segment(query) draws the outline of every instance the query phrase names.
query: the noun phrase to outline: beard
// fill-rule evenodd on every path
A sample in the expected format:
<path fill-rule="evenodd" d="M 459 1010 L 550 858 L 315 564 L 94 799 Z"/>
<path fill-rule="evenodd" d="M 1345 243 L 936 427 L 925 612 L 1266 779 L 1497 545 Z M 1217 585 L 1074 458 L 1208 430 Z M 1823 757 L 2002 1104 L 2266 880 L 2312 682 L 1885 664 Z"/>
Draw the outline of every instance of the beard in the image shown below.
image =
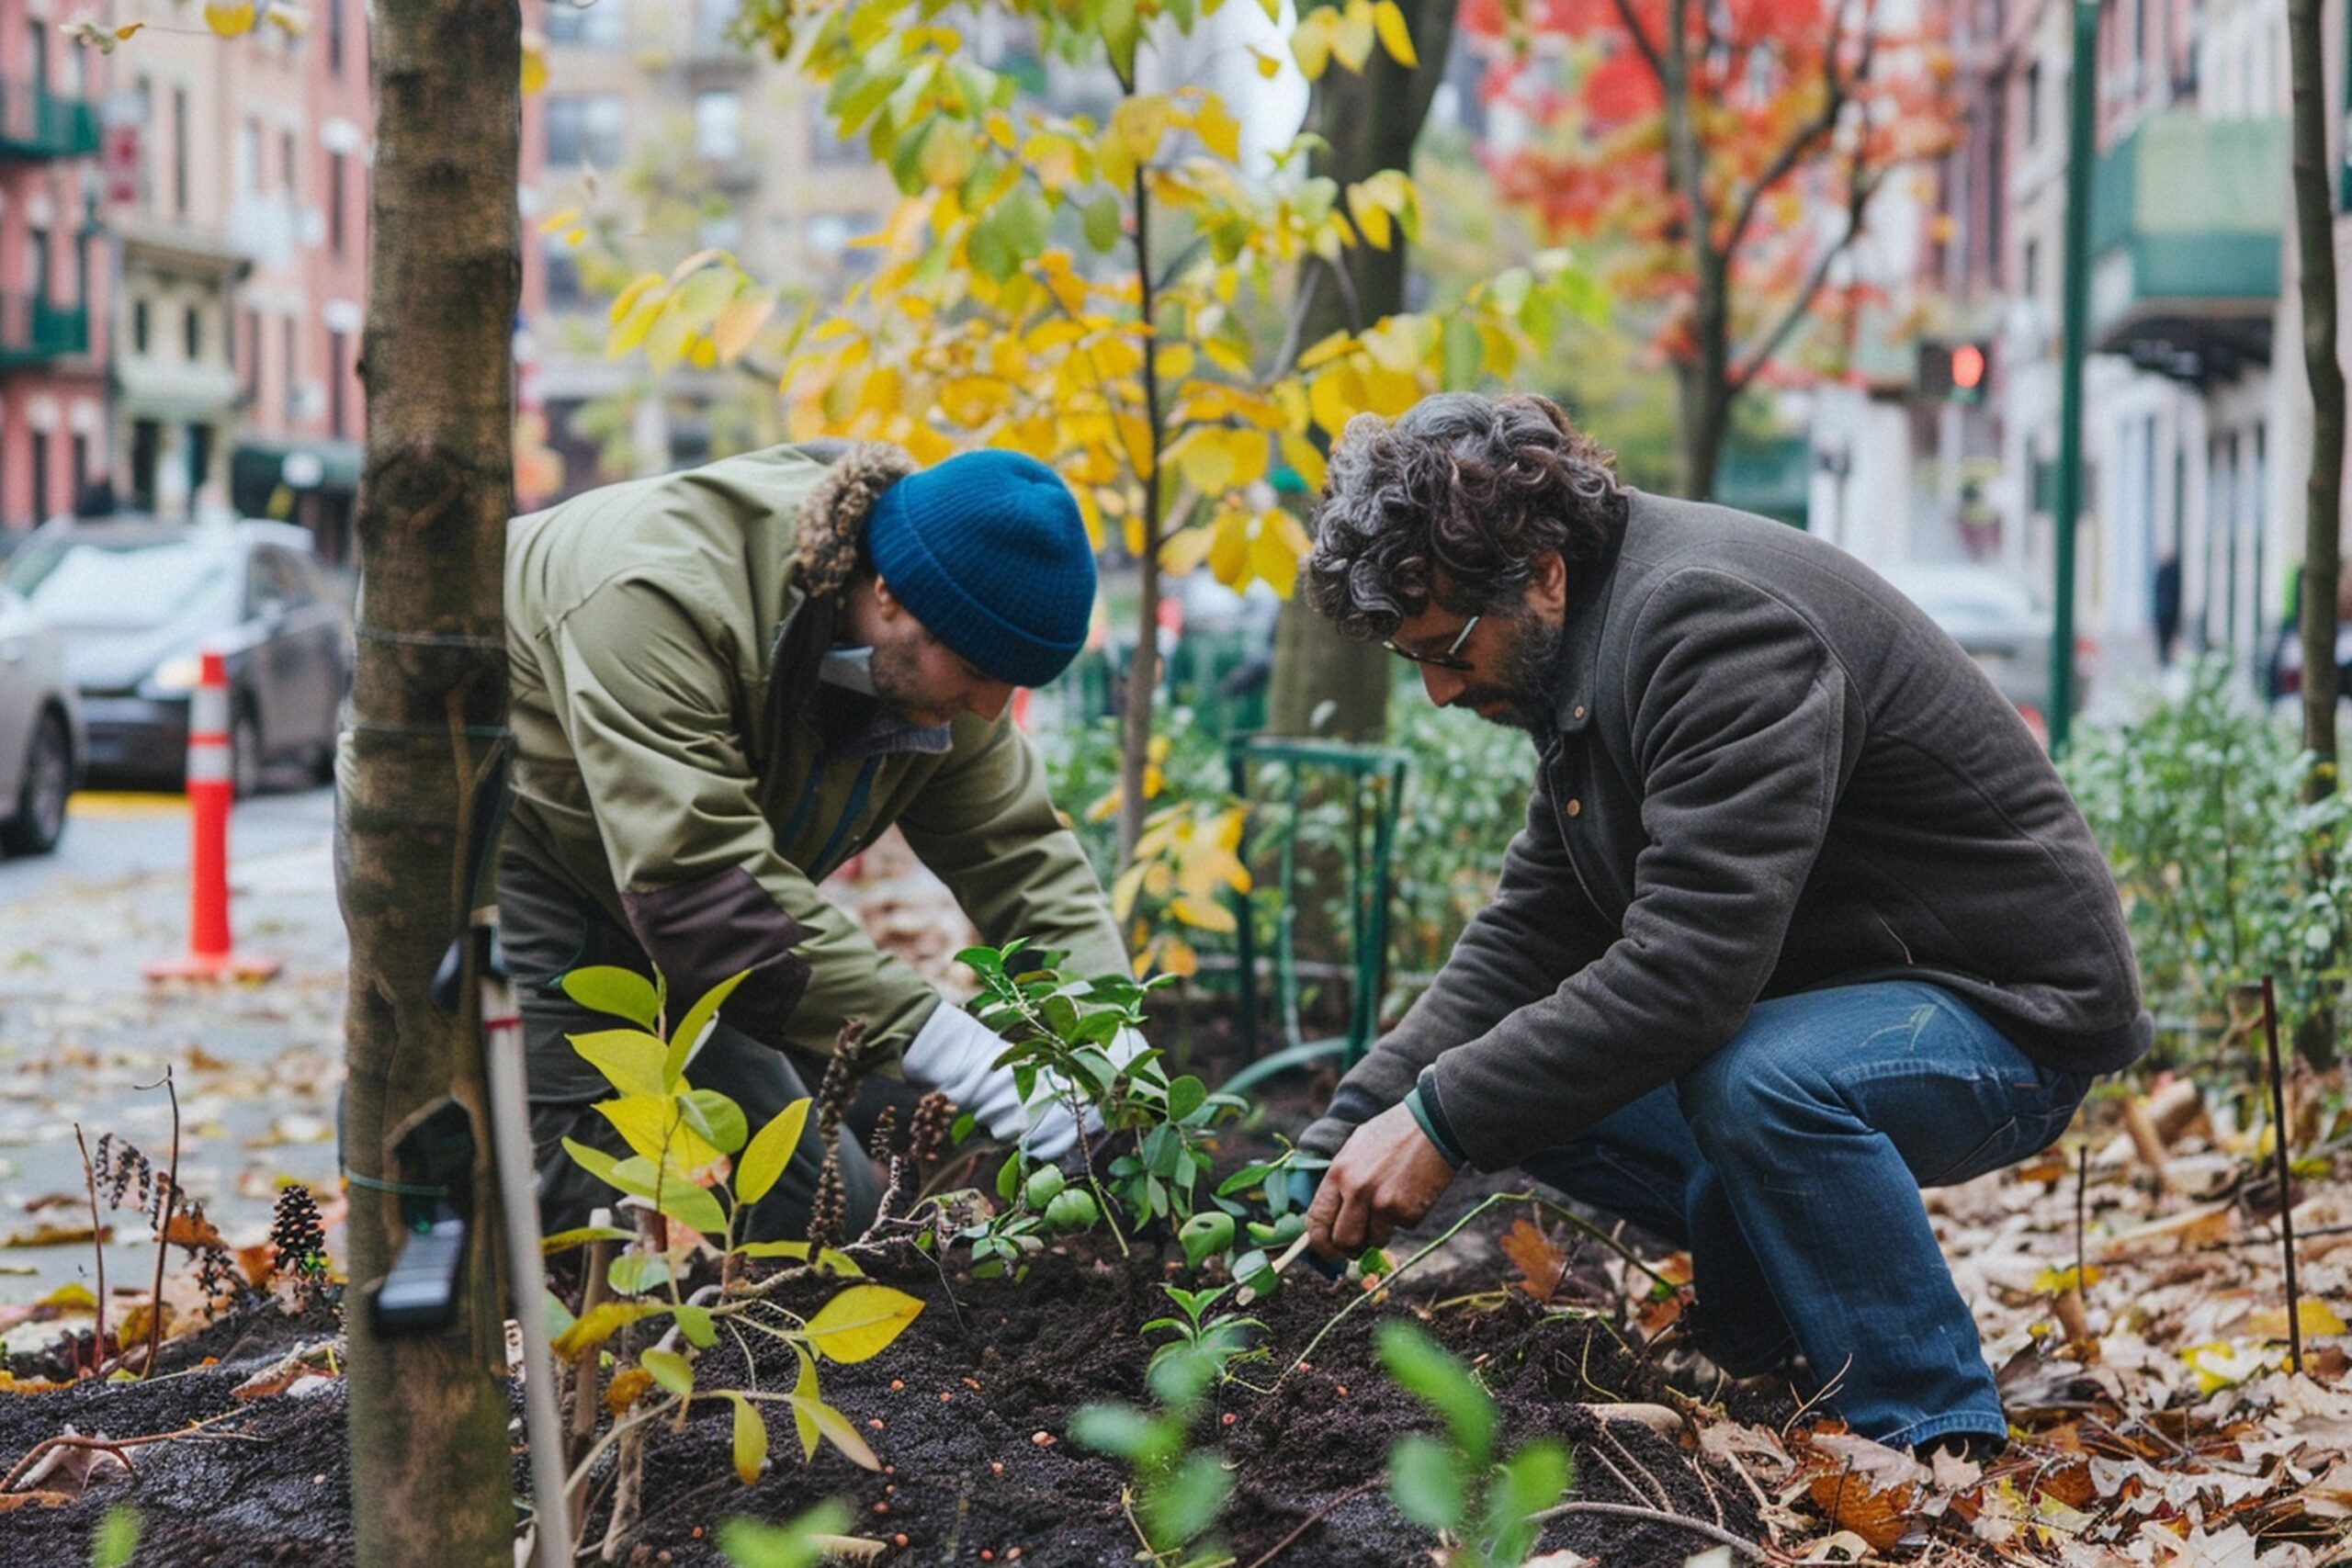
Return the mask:
<path fill-rule="evenodd" d="M 1547 625 L 1541 616 L 1522 607 L 1508 615 L 1511 637 L 1494 661 L 1493 678 L 1465 688 L 1450 705 L 1470 708 L 1489 722 L 1539 735 L 1552 727 L 1555 698 L 1551 683 L 1566 638 L 1566 625 Z"/>
<path fill-rule="evenodd" d="M 875 644 L 868 665 L 874 697 L 902 723 L 918 728 L 931 728 L 948 722 L 948 718 L 927 705 L 931 699 L 924 689 L 918 642 L 912 638 L 901 642 Z"/>

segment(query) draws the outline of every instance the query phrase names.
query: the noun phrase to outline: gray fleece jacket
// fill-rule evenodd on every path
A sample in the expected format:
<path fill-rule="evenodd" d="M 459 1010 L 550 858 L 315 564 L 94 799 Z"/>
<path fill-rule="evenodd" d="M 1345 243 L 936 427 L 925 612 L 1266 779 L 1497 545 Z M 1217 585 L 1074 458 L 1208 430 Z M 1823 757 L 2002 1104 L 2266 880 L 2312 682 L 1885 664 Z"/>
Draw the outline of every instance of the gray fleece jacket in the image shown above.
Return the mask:
<path fill-rule="evenodd" d="M 1527 823 L 1507 851 L 1496 899 L 1473 920 L 1431 987 L 1341 1082 L 1328 1112 L 1301 1139 L 1311 1152 L 1334 1153 L 1355 1125 L 1420 1089 L 1418 1107 L 1476 1168 L 1507 1168 L 1685 1073 L 1733 1037 L 1758 999 L 1898 977 L 1948 987 L 2040 1064 L 2091 1073 L 2123 1067 L 2145 1051 L 2152 1034 L 2114 883 L 2081 815 L 2018 714 L 1969 657 L 1923 613 L 1852 558 L 1805 533 L 1734 511 L 1634 493 L 1616 557 L 1573 571 L 1552 732 L 1544 736 Z"/>

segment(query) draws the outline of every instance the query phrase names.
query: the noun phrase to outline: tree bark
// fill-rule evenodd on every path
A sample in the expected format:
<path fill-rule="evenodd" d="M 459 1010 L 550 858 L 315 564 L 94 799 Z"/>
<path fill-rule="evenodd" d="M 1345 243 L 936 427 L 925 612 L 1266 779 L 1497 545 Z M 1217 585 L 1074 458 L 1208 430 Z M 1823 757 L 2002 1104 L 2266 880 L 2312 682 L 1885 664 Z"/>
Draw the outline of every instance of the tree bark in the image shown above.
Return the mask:
<path fill-rule="evenodd" d="M 2335 791 L 2338 750 L 2335 720 L 2339 684 L 2335 651 L 2340 565 L 2340 518 L 2346 426 L 2346 382 L 2339 355 L 2334 191 L 2327 145 L 2330 111 L 2324 67 L 2321 0 L 2290 0 L 2288 27 L 2292 80 L 2293 172 L 2305 368 L 2313 403 L 2312 450 L 2307 482 L 2307 523 L 2299 628 L 2303 657 L 2302 705 L 2304 749 L 2314 756 L 2306 782 L 2306 797 L 2315 799 Z"/>
<path fill-rule="evenodd" d="M 1457 0 L 1407 0 L 1405 10 L 1418 63 L 1409 71 L 1376 49 L 1361 73 L 1332 68 L 1317 83 L 1308 122 L 1330 145 L 1312 159 L 1313 171 L 1348 186 L 1386 168 L 1410 172 L 1413 151 L 1445 67 L 1454 27 Z M 1295 592 L 1278 615 L 1268 726 L 1277 735 L 1314 734 L 1356 740 L 1375 739 L 1383 733 L 1394 670 L 1385 649 L 1344 638 Z M 1360 243 L 1345 253 L 1341 269 L 1310 259 L 1300 270 L 1304 325 L 1295 339 L 1303 349 L 1339 331 L 1360 330 L 1406 309 L 1407 243 L 1400 232 L 1385 252 Z M 1314 720 L 1327 704 L 1330 705 L 1321 726 Z"/>
<path fill-rule="evenodd" d="M 458 1017 L 441 1014 L 427 998 L 431 976 L 469 914 L 467 805 L 475 773 L 503 731 L 506 689 L 502 585 L 505 525 L 513 508 L 511 337 L 521 274 L 516 197 L 521 19 L 515 0 L 378 0 L 373 51 L 377 120 L 368 316 L 360 372 L 368 393 L 367 464 L 356 516 L 362 568 L 353 729 L 344 750 L 338 883 L 351 948 L 345 1156 L 357 1176 L 397 1179 L 387 1135 L 420 1108 L 451 1096 L 473 1116 L 477 1154 L 458 1323 L 442 1337 L 379 1338 L 364 1309 L 349 1315 L 352 1487 L 359 1562 L 372 1568 L 502 1568 L 512 1562 L 514 1519 L 492 1187 L 474 987 Z M 362 1287 L 383 1275 L 400 1245 L 396 1200 L 364 1188 L 355 1191 L 350 1218 L 350 1277 Z"/>
<path fill-rule="evenodd" d="M 1140 474 L 1142 549 L 1138 561 L 1137 638 L 1130 665 L 1122 730 L 1118 864 L 1123 871 L 1132 862 L 1149 807 L 1145 789 L 1159 666 L 1158 626 L 1162 592 L 1159 554 L 1163 539 L 1159 473 L 1162 431 L 1158 367 L 1154 278 L 1152 269 L 1150 194 L 1145 172 L 1138 167 L 1134 179 L 1135 237 L 1140 320 L 1146 324 L 1142 374 L 1146 423 L 1150 443 L 1148 471 Z"/>

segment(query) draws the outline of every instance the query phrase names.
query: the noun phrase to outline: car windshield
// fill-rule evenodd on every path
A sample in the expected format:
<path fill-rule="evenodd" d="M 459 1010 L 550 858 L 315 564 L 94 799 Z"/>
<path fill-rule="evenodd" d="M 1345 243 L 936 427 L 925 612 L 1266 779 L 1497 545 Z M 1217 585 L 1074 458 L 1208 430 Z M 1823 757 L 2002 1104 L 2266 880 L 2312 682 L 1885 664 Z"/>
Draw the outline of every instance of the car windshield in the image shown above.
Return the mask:
<path fill-rule="evenodd" d="M 80 629 L 143 630 L 198 616 L 233 621 L 240 585 L 234 573 L 235 555 L 214 541 L 190 537 L 165 537 L 117 542 L 66 540 L 29 546 L 12 565 L 7 580 L 54 625 Z"/>

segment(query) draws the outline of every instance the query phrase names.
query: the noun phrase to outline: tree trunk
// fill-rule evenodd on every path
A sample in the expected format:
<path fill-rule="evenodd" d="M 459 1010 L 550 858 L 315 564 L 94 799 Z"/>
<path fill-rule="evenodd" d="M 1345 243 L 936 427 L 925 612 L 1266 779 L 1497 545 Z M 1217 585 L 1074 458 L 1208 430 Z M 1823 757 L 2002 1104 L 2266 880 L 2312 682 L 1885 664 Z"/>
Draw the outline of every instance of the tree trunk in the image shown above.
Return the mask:
<path fill-rule="evenodd" d="M 503 1568 L 512 1562 L 514 1515 L 488 1125 L 473 987 L 455 1018 L 431 1005 L 428 982 L 469 912 L 467 805 L 475 772 L 503 732 L 507 682 L 502 592 L 504 531 L 513 505 L 511 336 L 521 276 L 516 200 L 521 20 L 515 0 L 379 0 L 375 7 L 374 85 L 378 108 L 368 310 L 360 370 L 368 394 L 366 472 L 356 516 L 362 564 L 357 666 L 341 797 L 340 893 L 351 943 L 345 1156 L 356 1175 L 397 1179 L 387 1135 L 421 1108 L 451 1096 L 472 1115 L 477 1153 L 458 1323 L 447 1335 L 386 1339 L 374 1335 L 367 1310 L 349 1314 L 352 1490 L 359 1562 L 372 1568 Z M 387 1192 L 358 1189 L 350 1210 L 350 1277 L 361 1288 L 383 1276 L 400 1243 L 397 1203 Z"/>
<path fill-rule="evenodd" d="M 1317 83 L 1309 123 L 1330 145 L 1313 159 L 1313 171 L 1348 186 L 1386 168 L 1410 172 L 1412 153 L 1450 52 L 1457 0 L 1407 0 L 1407 20 L 1418 63 L 1409 71 L 1376 49 L 1360 74 L 1334 67 Z M 1385 649 L 1344 638 L 1295 592 L 1278 614 L 1268 725 L 1272 733 L 1375 740 L 1385 728 L 1386 704 L 1394 671 Z M 1399 233 L 1385 252 L 1361 243 L 1344 252 L 1344 272 L 1312 259 L 1301 268 L 1304 323 L 1295 342 L 1308 347 L 1336 331 L 1363 329 L 1406 308 L 1407 243 Z M 1324 724 L 1313 721 L 1329 704 Z"/>
<path fill-rule="evenodd" d="M 1676 366 L 1677 413 L 1676 493 L 1691 500 L 1712 500 L 1722 449 L 1729 423 L 1731 400 L 1722 357 L 1702 355 Z"/>
<path fill-rule="evenodd" d="M 2290 0 L 2289 16 L 2293 114 L 2293 171 L 2305 367 L 2313 403 L 2312 452 L 2307 484 L 2307 523 L 2299 627 L 2303 656 L 2302 701 L 2304 747 L 2315 759 L 2306 783 L 2306 796 L 2316 799 L 2334 791 L 2338 753 L 2335 717 L 2339 692 L 2335 649 L 2340 566 L 2340 517 L 2346 425 L 2346 383 L 2339 355 L 2334 192 L 2327 146 L 2330 108 L 2325 81 L 2321 0 Z"/>

